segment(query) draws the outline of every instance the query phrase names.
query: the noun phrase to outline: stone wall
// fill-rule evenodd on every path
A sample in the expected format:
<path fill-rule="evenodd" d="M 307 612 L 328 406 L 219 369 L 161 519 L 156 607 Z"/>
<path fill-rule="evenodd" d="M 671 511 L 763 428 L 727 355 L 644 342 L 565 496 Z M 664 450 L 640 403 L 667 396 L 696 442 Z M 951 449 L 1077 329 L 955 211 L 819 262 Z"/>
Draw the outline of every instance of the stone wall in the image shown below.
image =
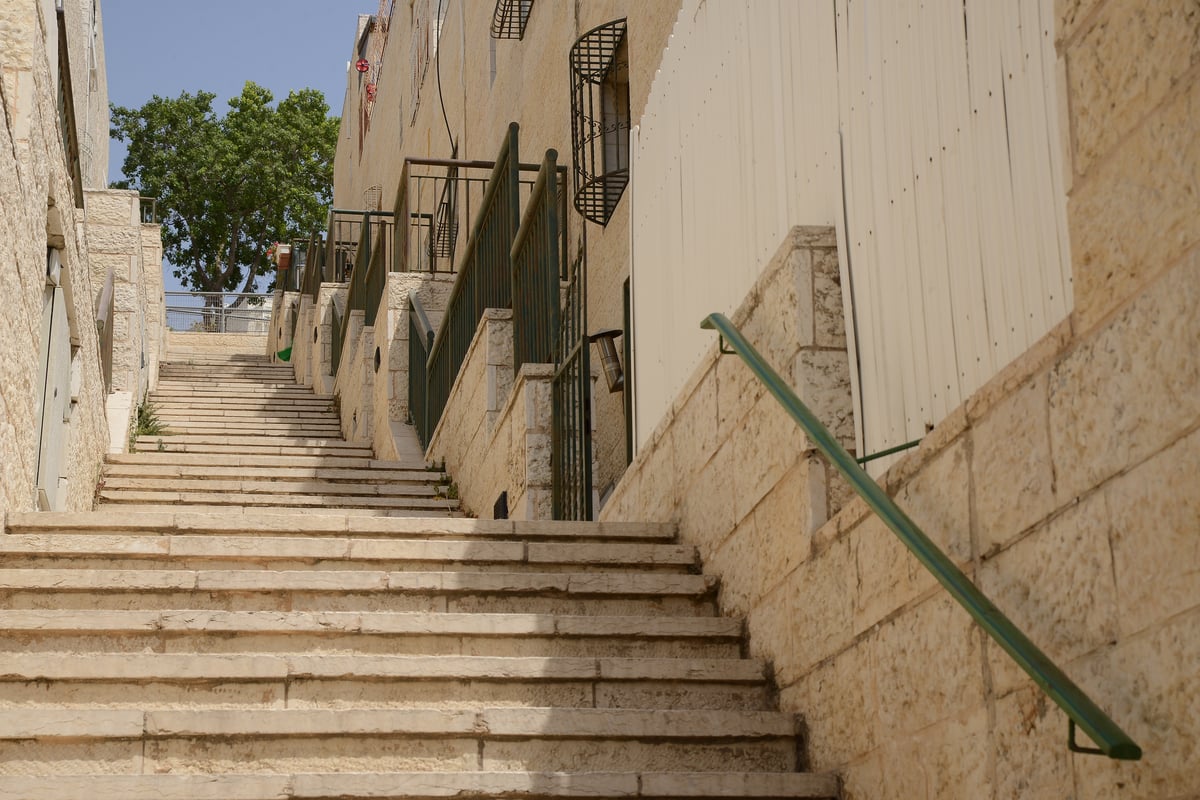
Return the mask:
<path fill-rule="evenodd" d="M 168 331 L 167 348 L 172 359 L 185 361 L 189 355 L 206 355 L 229 356 L 245 355 L 261 357 L 267 355 L 267 335 L 263 333 L 225 333 L 178 331 Z"/>
<path fill-rule="evenodd" d="M 897 501 L 991 598 L 1143 747 L 1142 762 L 1119 762 L 1067 750 L 1067 718 L 968 617 L 857 497 L 812 532 L 816 499 L 803 504 L 803 476 L 780 482 L 757 503 L 754 546 L 724 557 L 707 528 L 727 529 L 736 522 L 705 494 L 722 489 L 703 477 L 682 489 L 668 477 L 721 457 L 726 447 L 686 419 L 695 398 L 705 401 L 705 377 L 695 379 L 604 510 L 605 518 L 676 519 L 683 537 L 707 550 L 706 569 L 723 575 L 722 604 L 747 615 L 753 653 L 771 659 L 782 706 L 806 718 L 810 766 L 842 773 L 846 798 L 915 797 L 1026 798 L 1188 798 L 1200 795 L 1200 670 L 1200 538 L 1200 360 L 1200 143 L 1200 10 L 1194 2 L 1139 3 L 1134 0 L 1059 0 L 1057 37 L 1069 107 L 1070 199 L 1075 305 L 1070 317 L 986 384 L 880 479 Z M 727 357 L 716 365 L 717 405 L 746 381 L 731 372 L 746 369 Z M 734 518 L 748 501 L 738 492 L 741 463 L 731 458 L 717 474 L 733 481 Z M 757 441 L 779 448 L 780 433 Z"/>
<path fill-rule="evenodd" d="M 89 190 L 84 191 L 87 222 L 87 243 L 92 285 L 102 288 L 110 271 L 114 274 L 113 322 L 114 328 L 112 391 L 130 393 L 135 403 L 140 403 L 150 386 L 152 370 L 162 349 L 160 336 L 164 330 L 161 264 L 161 226 L 141 223 L 138 192 L 125 190 Z"/>
<path fill-rule="evenodd" d="M 398 458 L 404 450 L 397 428 L 409 421 L 408 380 L 409 315 L 408 308 L 410 291 L 416 293 L 435 331 L 440 326 L 455 276 L 442 273 L 389 273 L 384 294 L 374 328 L 374 349 L 369 355 L 377 377 L 374 383 L 374 445 L 377 458 L 388 459 Z M 378 366 L 373 362 L 378 354 Z"/>
<path fill-rule="evenodd" d="M 500 493 L 507 492 L 510 519 L 551 519 L 551 484 L 550 461 L 552 365 L 525 364 L 514 380 L 513 365 L 512 310 L 488 309 L 480 323 L 455 382 L 447 406 L 426 450 L 431 462 L 442 464 L 455 480 L 464 512 L 483 518 L 491 518 Z"/>
<path fill-rule="evenodd" d="M 737 356 L 718 354 L 716 334 L 709 352 L 601 510 L 600 519 L 677 521 L 683 539 L 698 546 L 707 570 L 722 575 L 721 603 L 728 612 L 745 614 L 754 610 L 806 556 L 809 537 L 845 499 L 844 484 L 829 479 L 824 461 L 817 457 L 801 430 Z M 854 448 L 854 434 L 835 233 L 828 227 L 799 227 L 792 230 L 731 319 L 847 448 Z"/>
<path fill-rule="evenodd" d="M 71 335 L 69 350 L 51 355 L 53 364 L 69 360 L 72 376 L 70 418 L 61 437 L 62 459 L 58 476 L 60 507 L 72 510 L 90 509 L 108 436 L 94 315 L 96 288 L 91 281 L 82 211 L 75 207 L 73 190 L 64 155 L 56 105 L 57 89 L 45 46 L 54 33 L 53 4 L 47 19 L 43 3 L 23 2 L 0 4 L 0 100 L 5 114 L 0 126 L 0 293 L 5 299 L 5 311 L 0 316 L 0 512 L 33 510 L 36 506 L 35 483 L 39 453 L 40 399 L 43 383 L 43 309 L 49 247 L 58 251 L 63 268 L 62 283 Z"/>
<path fill-rule="evenodd" d="M 297 381 L 312 388 L 317 394 L 331 394 L 333 390 L 332 359 L 332 343 L 333 337 L 331 305 L 336 302 L 339 309 L 344 308 L 347 291 L 347 284 L 321 283 L 315 304 L 310 295 L 302 295 L 298 321 L 293 342 L 292 362 Z M 270 325 L 275 326 L 279 324 L 276 318 L 272 318 Z"/>

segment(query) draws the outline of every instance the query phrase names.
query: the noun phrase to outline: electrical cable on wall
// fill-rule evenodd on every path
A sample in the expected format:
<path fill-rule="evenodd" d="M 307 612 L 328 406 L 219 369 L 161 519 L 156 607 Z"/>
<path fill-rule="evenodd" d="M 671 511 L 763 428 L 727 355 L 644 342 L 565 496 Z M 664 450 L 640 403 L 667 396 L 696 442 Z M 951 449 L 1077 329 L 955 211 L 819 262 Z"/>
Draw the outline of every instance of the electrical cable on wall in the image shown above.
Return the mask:
<path fill-rule="evenodd" d="M 457 150 L 448 119 L 442 90 L 440 70 L 440 60 L 441 52 L 440 41 L 442 33 L 442 23 L 443 17 L 442 12 L 443 0 L 438 0 L 438 4 L 435 18 L 437 26 L 437 41 L 438 45 L 435 52 L 435 69 L 437 86 L 441 108 L 447 132 L 452 158 L 457 157 Z"/>

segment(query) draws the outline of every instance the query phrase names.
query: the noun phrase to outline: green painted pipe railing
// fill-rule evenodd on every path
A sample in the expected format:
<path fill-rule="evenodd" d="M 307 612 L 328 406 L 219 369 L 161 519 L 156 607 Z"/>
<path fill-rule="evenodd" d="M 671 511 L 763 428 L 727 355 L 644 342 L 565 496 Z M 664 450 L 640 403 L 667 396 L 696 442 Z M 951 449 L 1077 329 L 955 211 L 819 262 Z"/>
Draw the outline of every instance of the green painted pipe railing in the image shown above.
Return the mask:
<path fill-rule="evenodd" d="M 949 558 L 896 504 L 860 466 L 723 314 L 713 313 L 705 318 L 700 327 L 719 331 L 722 341 L 721 352 L 739 355 L 751 370 L 804 430 L 811 441 L 851 484 L 856 491 L 969 614 L 1058 705 L 1069 717 L 1069 748 L 1075 752 L 1102 754 L 1114 759 L 1135 760 L 1141 759 L 1142 749 L 981 592 Z M 1083 730 L 1099 747 L 1081 747 L 1075 743 L 1075 726 Z M 725 341 L 733 347 L 732 351 L 724 348 Z"/>

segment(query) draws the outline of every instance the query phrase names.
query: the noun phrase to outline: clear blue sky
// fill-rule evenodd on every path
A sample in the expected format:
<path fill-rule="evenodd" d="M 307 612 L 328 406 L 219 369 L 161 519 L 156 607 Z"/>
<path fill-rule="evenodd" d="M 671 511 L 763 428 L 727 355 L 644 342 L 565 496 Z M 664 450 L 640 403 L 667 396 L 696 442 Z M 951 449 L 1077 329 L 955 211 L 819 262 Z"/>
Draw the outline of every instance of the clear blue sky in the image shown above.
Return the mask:
<path fill-rule="evenodd" d="M 333 115 L 340 115 L 345 92 L 347 63 L 352 54 L 358 14 L 377 12 L 378 2 L 371 0 L 102 0 L 101 6 L 109 99 L 116 105 L 139 108 L 154 95 L 176 97 L 183 92 L 211 91 L 218 96 L 213 109 L 224 114 L 228 99 L 239 94 L 246 80 L 251 80 L 270 89 L 278 101 L 293 89 L 314 88 L 323 91 Z M 126 149 L 120 142 L 110 144 L 109 181 L 120 179 Z M 169 270 L 165 272 L 168 291 L 179 289 Z"/>

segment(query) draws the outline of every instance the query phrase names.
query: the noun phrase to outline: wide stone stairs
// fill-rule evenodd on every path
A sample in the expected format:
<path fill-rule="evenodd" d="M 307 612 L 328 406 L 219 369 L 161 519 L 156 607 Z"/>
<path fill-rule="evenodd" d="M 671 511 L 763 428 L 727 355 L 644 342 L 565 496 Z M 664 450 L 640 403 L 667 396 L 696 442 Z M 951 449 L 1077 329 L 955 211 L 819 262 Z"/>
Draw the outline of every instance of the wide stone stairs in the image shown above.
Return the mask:
<path fill-rule="evenodd" d="M 745 657 L 741 622 L 716 616 L 716 582 L 698 573 L 695 549 L 677 544 L 671 525 L 519 522 L 425 516 L 380 501 L 395 496 L 379 490 L 366 505 L 330 486 L 392 487 L 416 480 L 407 469 L 373 461 L 369 453 L 341 454 L 326 398 L 295 414 L 295 427 L 266 434 L 267 417 L 227 413 L 219 401 L 265 389 L 278 416 L 287 374 L 228 363 L 215 372 L 164 365 L 156 400 L 172 433 L 137 444 L 151 451 L 112 459 L 96 512 L 12 514 L 0 542 L 0 800 L 266 800 L 270 798 L 765 798 L 838 796 L 834 777 L 803 773 L 795 717 L 775 711 L 764 663 Z M 316 453 L 263 453 L 274 446 Z"/>
<path fill-rule="evenodd" d="M 445 475 L 426 470 L 422 453 L 411 429 L 400 461 L 377 461 L 370 446 L 344 440 L 333 396 L 315 395 L 310 388 L 296 383 L 291 365 L 269 363 L 264 356 L 218 353 L 171 354 L 160 367 L 158 387 L 148 398 L 166 432 L 136 437 L 134 453 L 110 457 L 99 496 L 101 504 L 122 504 L 128 511 L 168 503 L 199 508 L 238 510 L 248 508 L 302 508 L 324 513 L 333 510 L 355 510 L 361 513 L 397 515 L 438 515 L 457 510 L 458 502 L 445 497 Z"/>

